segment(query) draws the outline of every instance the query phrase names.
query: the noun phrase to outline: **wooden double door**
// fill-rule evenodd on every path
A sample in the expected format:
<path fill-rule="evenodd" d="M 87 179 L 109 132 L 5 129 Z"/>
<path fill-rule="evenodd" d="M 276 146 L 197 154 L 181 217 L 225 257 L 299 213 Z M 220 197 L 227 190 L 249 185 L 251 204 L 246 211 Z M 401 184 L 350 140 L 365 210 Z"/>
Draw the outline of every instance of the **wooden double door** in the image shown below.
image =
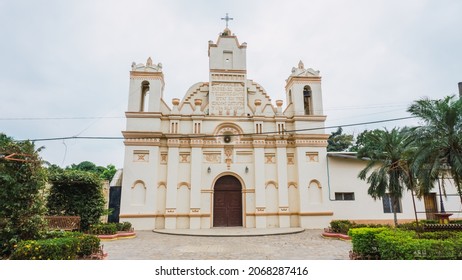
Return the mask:
<path fill-rule="evenodd" d="M 219 178 L 216 182 L 214 188 L 213 215 L 213 227 L 227 227 L 242 226 L 242 187 L 240 181 L 236 177 L 229 175 Z"/>

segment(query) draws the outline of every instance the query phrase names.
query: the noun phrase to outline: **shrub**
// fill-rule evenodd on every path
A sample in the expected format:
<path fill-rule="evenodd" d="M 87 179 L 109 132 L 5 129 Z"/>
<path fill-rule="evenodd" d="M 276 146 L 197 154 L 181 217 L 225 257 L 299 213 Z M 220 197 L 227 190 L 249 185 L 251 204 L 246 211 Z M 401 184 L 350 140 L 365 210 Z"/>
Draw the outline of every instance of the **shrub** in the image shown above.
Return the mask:
<path fill-rule="evenodd" d="M 379 255 L 380 259 L 412 259 L 415 249 L 415 244 L 411 242 L 415 237 L 415 232 L 411 231 L 395 229 L 395 230 L 384 231 L 376 234 L 375 236 L 375 242 L 377 245 L 377 251 Z"/>
<path fill-rule="evenodd" d="M 357 254 L 359 258 L 364 259 L 378 259 L 380 256 L 379 250 L 376 238 L 376 235 L 381 232 L 391 230 L 385 227 L 379 228 L 360 228 L 350 229 L 348 233 L 352 238 L 353 253 Z"/>
<path fill-rule="evenodd" d="M 72 260 L 80 258 L 84 258 L 93 254 L 97 253 L 100 247 L 100 240 L 96 236 L 75 232 L 54 231 L 46 233 L 44 237 L 48 239 L 32 240 L 23 241 L 16 245 L 16 248 L 11 256 L 11 259 L 24 260 Z"/>
<path fill-rule="evenodd" d="M 415 232 L 397 230 L 393 231 L 383 232 L 375 236 L 378 244 L 381 259 L 390 260 L 451 260 L 459 259 L 462 255 L 461 249 L 462 239 L 458 238 L 449 238 L 444 240 L 426 239 L 417 239 Z"/>
<path fill-rule="evenodd" d="M 348 220 L 334 220 L 330 222 L 330 227 L 332 231 L 332 232 L 337 233 L 347 234 L 349 230 L 352 226 L 354 223 Z"/>
<path fill-rule="evenodd" d="M 55 230 L 53 231 L 48 231 L 43 234 L 42 233 L 41 239 L 47 239 L 69 237 L 75 237 L 83 235 L 83 233 L 79 232 L 75 232 L 59 230 Z"/>
<path fill-rule="evenodd" d="M 46 173 L 42 165 L 42 161 L 39 155 L 40 148 L 36 149 L 34 143 L 29 141 L 16 141 L 12 138 L 0 132 L 0 154 L 5 156 L 10 155 L 19 160 L 0 160 L 0 259 L 11 254 L 16 244 L 22 240 L 36 239 L 45 228 L 46 224 L 43 218 L 45 211 L 43 193 L 45 189 Z"/>
<path fill-rule="evenodd" d="M 86 257 L 91 255 L 97 253 L 100 247 L 100 240 L 97 236 L 86 234 L 81 235 L 83 236 L 78 237 L 79 241 L 79 249 L 77 253 L 79 257 Z"/>
<path fill-rule="evenodd" d="M 353 252 L 361 259 L 374 259 L 397 260 L 453 260 L 462 259 L 462 233 L 458 232 L 434 232 L 418 233 L 408 230 L 380 228 L 360 228 L 356 229 L 351 229 L 348 233 L 352 236 Z"/>
<path fill-rule="evenodd" d="M 108 223 L 104 224 L 97 224 L 91 225 L 90 229 L 90 233 L 92 234 L 99 235 L 111 235 L 116 233 L 117 231 L 117 224 L 113 223 Z"/>
<path fill-rule="evenodd" d="M 348 234 L 348 231 L 353 228 L 377 228 L 390 227 L 390 225 L 376 224 L 358 224 L 354 222 L 347 220 L 334 220 L 330 222 L 330 228 L 332 232 L 337 233 Z"/>
<path fill-rule="evenodd" d="M 458 231 L 436 231 L 434 232 L 423 232 L 418 234 L 418 237 L 421 239 L 425 239 L 444 240 L 454 238 L 462 238 L 462 232 Z"/>
<path fill-rule="evenodd" d="M 428 222 L 421 223 L 420 221 L 418 226 L 414 220 L 413 222 L 403 223 L 400 224 L 396 227 L 400 229 L 414 231 L 423 232 L 423 224 L 432 224 L 432 222 Z"/>
<path fill-rule="evenodd" d="M 102 191 L 102 180 L 94 173 L 77 170 L 58 170 L 50 171 L 49 180 L 51 184 L 48 200 L 47 201 L 48 215 L 60 215 L 81 216 L 81 222 L 80 226 L 83 231 L 87 231 L 91 224 L 98 223 L 104 212 L 104 197 Z"/>
<path fill-rule="evenodd" d="M 124 222 L 122 223 L 118 223 L 116 224 L 117 230 L 118 231 L 130 231 L 132 227 L 132 224 L 129 222 Z"/>
<path fill-rule="evenodd" d="M 14 260 L 73 260 L 77 259 L 78 240 L 75 238 L 52 238 L 54 239 L 34 240 L 30 240 L 22 241 L 18 243 L 16 248 L 13 252 L 10 258 Z"/>

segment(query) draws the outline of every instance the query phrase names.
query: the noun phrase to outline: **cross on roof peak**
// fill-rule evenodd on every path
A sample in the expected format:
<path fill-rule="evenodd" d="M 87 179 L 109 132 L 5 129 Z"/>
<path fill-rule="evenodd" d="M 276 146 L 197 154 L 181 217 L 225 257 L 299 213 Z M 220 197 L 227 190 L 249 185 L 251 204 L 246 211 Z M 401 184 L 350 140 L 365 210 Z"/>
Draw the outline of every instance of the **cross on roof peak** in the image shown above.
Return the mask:
<path fill-rule="evenodd" d="M 221 20 L 225 20 L 226 22 L 226 28 L 228 28 L 228 22 L 231 20 L 233 20 L 233 18 L 231 18 L 227 15 L 229 14 L 227 12 L 226 15 L 223 19 L 222 17 Z"/>

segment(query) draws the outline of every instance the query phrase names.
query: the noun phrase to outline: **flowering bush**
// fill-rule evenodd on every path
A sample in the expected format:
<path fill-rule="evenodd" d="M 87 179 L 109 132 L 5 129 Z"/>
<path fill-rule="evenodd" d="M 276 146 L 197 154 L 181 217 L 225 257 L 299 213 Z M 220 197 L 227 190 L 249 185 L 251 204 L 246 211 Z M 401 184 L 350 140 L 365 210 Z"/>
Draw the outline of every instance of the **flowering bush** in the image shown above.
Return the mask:
<path fill-rule="evenodd" d="M 69 237 L 67 238 L 57 238 L 41 240 L 30 240 L 22 241 L 17 244 L 15 249 L 9 259 L 18 260 L 73 260 L 77 259 L 78 243 L 78 239 Z"/>
<path fill-rule="evenodd" d="M 16 260 L 69 260 L 82 259 L 98 252 L 100 245 L 100 240 L 96 236 L 75 232 L 63 232 L 58 231 L 47 233 L 45 237 L 49 239 L 32 240 L 22 241 L 17 244 L 10 258 Z"/>

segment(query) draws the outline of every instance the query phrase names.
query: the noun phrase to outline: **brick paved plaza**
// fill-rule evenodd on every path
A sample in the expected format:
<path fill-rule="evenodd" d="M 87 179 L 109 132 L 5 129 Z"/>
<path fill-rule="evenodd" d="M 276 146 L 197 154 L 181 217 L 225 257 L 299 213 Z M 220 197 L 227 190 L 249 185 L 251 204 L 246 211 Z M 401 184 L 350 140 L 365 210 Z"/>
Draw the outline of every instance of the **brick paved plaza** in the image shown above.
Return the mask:
<path fill-rule="evenodd" d="M 321 237 L 322 230 L 305 230 L 304 232 L 292 234 L 263 236 L 223 237 L 186 236 L 155 233 L 151 231 L 137 231 L 137 238 L 101 242 L 104 246 L 104 251 L 108 253 L 108 260 L 170 260 L 174 259 L 183 260 L 197 260 L 210 259 L 223 260 L 227 259 L 242 260 L 263 260 L 267 259 L 276 260 L 291 260 L 295 259 L 306 260 L 347 260 L 351 247 L 351 242 L 325 238 Z"/>

